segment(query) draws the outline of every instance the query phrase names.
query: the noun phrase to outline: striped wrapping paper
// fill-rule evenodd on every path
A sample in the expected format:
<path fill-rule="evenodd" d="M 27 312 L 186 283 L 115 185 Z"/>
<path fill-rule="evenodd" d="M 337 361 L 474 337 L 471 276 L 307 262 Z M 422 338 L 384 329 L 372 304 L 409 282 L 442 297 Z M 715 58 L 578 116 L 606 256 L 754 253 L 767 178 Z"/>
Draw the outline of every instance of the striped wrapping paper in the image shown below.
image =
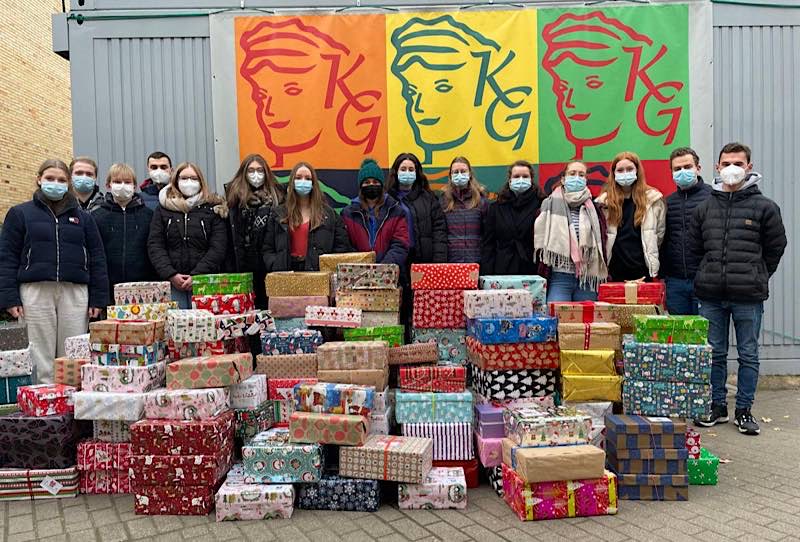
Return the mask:
<path fill-rule="evenodd" d="M 431 438 L 433 442 L 433 460 L 470 460 L 475 457 L 472 433 L 472 424 L 468 422 L 458 423 L 412 423 L 402 424 L 402 436 Z"/>
<path fill-rule="evenodd" d="M 79 474 L 76 466 L 64 469 L 38 469 L 34 470 L 18 469 L 4 469 L 0 471 L 0 501 L 45 499 L 75 497 L 78 493 L 79 483 Z"/>

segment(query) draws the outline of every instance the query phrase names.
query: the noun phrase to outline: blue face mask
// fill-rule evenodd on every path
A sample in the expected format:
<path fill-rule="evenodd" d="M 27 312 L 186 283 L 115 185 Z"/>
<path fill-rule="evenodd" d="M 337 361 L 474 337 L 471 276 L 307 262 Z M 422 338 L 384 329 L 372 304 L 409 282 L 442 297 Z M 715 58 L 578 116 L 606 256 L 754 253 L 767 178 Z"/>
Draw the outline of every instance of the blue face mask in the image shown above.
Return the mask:
<path fill-rule="evenodd" d="M 60 201 L 65 195 L 68 189 L 68 184 L 55 181 L 41 181 L 41 189 L 46 198 L 52 201 Z"/>
<path fill-rule="evenodd" d="M 637 178 L 637 173 L 634 171 L 630 172 L 625 172 L 615 173 L 615 180 L 618 185 L 623 186 L 630 186 L 634 184 Z"/>
<path fill-rule="evenodd" d="M 399 171 L 397 174 L 397 178 L 400 184 L 406 187 L 413 185 L 416 180 L 416 172 L 410 171 Z"/>
<path fill-rule="evenodd" d="M 679 188 L 685 189 L 690 187 L 695 184 L 697 178 L 696 173 L 693 169 L 682 169 L 673 172 L 673 179 L 676 184 Z"/>
<path fill-rule="evenodd" d="M 86 176 L 72 176 L 72 183 L 75 190 L 80 193 L 85 194 L 92 192 L 95 186 L 95 181 L 93 178 Z"/>
<path fill-rule="evenodd" d="M 587 181 L 585 177 L 573 176 L 566 176 L 564 180 L 564 188 L 566 192 L 580 192 L 585 189 L 587 185 Z"/>
<path fill-rule="evenodd" d="M 511 178 L 509 185 L 510 189 L 516 194 L 521 194 L 525 192 L 531 188 L 531 179 L 528 177 L 521 177 L 517 178 Z"/>
<path fill-rule="evenodd" d="M 465 187 L 468 183 L 470 178 L 469 173 L 456 173 L 451 175 L 451 180 L 454 186 L 461 188 Z"/>
<path fill-rule="evenodd" d="M 304 179 L 294 179 L 294 189 L 297 194 L 301 196 L 305 196 L 309 195 L 312 190 L 313 185 L 312 180 Z"/>

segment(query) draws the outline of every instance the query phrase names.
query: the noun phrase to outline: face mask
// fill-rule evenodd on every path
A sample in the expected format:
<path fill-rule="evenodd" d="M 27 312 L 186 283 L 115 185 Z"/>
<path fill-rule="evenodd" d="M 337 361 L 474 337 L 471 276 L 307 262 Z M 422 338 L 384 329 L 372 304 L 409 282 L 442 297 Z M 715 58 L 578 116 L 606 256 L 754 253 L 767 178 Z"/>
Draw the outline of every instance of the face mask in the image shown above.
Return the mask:
<path fill-rule="evenodd" d="M 564 180 L 564 187 L 566 192 L 579 192 L 584 190 L 587 185 L 587 181 L 585 177 L 573 176 L 566 176 Z"/>
<path fill-rule="evenodd" d="M 159 169 L 154 170 L 150 170 L 149 173 L 150 178 L 154 183 L 162 185 L 166 184 L 170 178 L 170 174 L 166 171 Z"/>
<path fill-rule="evenodd" d="M 52 201 L 60 201 L 65 195 L 68 189 L 68 184 L 54 181 L 41 181 L 41 189 L 46 198 Z"/>
<path fill-rule="evenodd" d="M 313 185 L 312 180 L 304 179 L 294 179 L 294 189 L 297 194 L 301 196 L 306 196 L 311 193 Z"/>
<path fill-rule="evenodd" d="M 531 188 L 531 179 L 528 177 L 522 177 L 518 178 L 511 178 L 509 185 L 511 190 L 516 194 L 521 194 L 525 192 Z"/>
<path fill-rule="evenodd" d="M 180 192 L 186 197 L 192 197 L 196 195 L 200 192 L 201 186 L 199 181 L 187 179 L 180 179 L 178 184 Z"/>
<path fill-rule="evenodd" d="M 255 171 L 247 173 L 247 177 L 250 184 L 252 186 L 255 188 L 261 187 L 264 183 L 265 178 L 265 174 L 260 172 Z"/>
<path fill-rule="evenodd" d="M 469 173 L 456 173 L 451 175 L 451 181 L 455 187 L 462 188 L 468 185 L 469 179 Z"/>
<path fill-rule="evenodd" d="M 126 202 L 131 200 L 135 191 L 134 185 L 125 183 L 111 183 L 111 192 L 114 199 L 122 202 Z"/>
<path fill-rule="evenodd" d="M 401 171 L 397 173 L 397 178 L 400 184 L 407 187 L 413 185 L 416 180 L 416 173 L 409 171 Z"/>
<path fill-rule="evenodd" d="M 615 180 L 618 185 L 623 186 L 630 186 L 634 184 L 637 178 L 636 171 L 632 172 L 627 172 L 615 173 Z"/>
<path fill-rule="evenodd" d="M 740 183 L 745 179 L 746 173 L 744 169 L 739 166 L 734 165 L 730 165 L 720 170 L 720 177 L 723 183 L 729 186 L 734 186 Z"/>
<path fill-rule="evenodd" d="M 383 192 L 383 187 L 380 185 L 366 185 L 361 187 L 361 194 L 365 200 L 376 200 L 380 198 Z"/>
<path fill-rule="evenodd" d="M 72 176 L 72 184 L 76 191 L 82 194 L 87 194 L 93 191 L 95 185 L 95 181 L 93 178 L 86 176 Z"/>
<path fill-rule="evenodd" d="M 681 169 L 673 172 L 673 179 L 676 184 L 679 188 L 685 189 L 691 187 L 695 183 L 696 177 L 696 172 L 691 169 Z"/>

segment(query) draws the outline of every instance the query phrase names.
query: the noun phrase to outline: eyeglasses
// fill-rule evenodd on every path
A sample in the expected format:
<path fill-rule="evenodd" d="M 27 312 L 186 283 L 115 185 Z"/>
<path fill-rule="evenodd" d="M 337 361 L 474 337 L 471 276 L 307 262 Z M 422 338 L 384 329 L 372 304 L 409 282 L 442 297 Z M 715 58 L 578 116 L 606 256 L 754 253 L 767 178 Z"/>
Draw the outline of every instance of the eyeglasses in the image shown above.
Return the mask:
<path fill-rule="evenodd" d="M 179 181 L 198 181 L 201 180 L 197 177 L 179 177 Z"/>

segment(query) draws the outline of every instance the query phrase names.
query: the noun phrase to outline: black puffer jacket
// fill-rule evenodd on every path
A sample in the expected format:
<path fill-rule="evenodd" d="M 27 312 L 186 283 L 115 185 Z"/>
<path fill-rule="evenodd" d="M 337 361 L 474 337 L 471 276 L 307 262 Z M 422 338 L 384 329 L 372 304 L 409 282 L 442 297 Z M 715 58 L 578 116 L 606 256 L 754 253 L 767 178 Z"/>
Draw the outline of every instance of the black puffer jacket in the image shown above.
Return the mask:
<path fill-rule="evenodd" d="M 665 236 L 660 251 L 660 274 L 671 277 L 685 279 L 693 279 L 701 259 L 694 256 L 689 249 L 688 235 L 693 213 L 697 206 L 706 200 L 712 192 L 712 187 L 699 178 L 698 182 L 693 186 L 685 190 L 677 190 L 666 198 L 667 211 Z"/>
<path fill-rule="evenodd" d="M 702 300 L 757 302 L 766 300 L 769 296 L 768 281 L 777 268 L 786 247 L 787 241 L 779 207 L 776 203 L 763 195 L 755 184 L 761 177 L 754 173 L 746 180 L 743 188 L 735 192 L 714 191 L 708 199 L 697 207 L 694 214 L 689 239 L 693 241 L 691 250 L 701 259 L 695 279 L 695 294 Z"/>
<path fill-rule="evenodd" d="M 404 196 L 399 192 L 392 193 L 393 197 L 405 204 L 411 215 L 412 226 L 409 233 L 413 230 L 412 249 L 409 254 L 408 263 L 447 263 L 447 225 L 444 213 L 438 198 L 430 191 L 415 186 Z"/>
<path fill-rule="evenodd" d="M 493 203 L 489 207 L 484 225 L 481 244 L 481 275 L 537 274 L 538 265 L 533 256 L 533 226 L 543 198 L 537 190 L 531 189 L 519 196 L 510 191 L 506 191 L 504 196 Z"/>
<path fill-rule="evenodd" d="M 307 251 L 305 261 L 305 271 L 319 271 L 319 258 L 321 254 L 351 252 L 352 248 L 342 218 L 331 208 L 325 205 L 323 222 L 316 228 L 309 231 Z M 264 235 L 263 256 L 267 272 L 286 271 L 291 270 L 290 237 L 288 225 L 285 221 L 287 210 L 284 204 L 275 209 L 270 218 Z"/>

